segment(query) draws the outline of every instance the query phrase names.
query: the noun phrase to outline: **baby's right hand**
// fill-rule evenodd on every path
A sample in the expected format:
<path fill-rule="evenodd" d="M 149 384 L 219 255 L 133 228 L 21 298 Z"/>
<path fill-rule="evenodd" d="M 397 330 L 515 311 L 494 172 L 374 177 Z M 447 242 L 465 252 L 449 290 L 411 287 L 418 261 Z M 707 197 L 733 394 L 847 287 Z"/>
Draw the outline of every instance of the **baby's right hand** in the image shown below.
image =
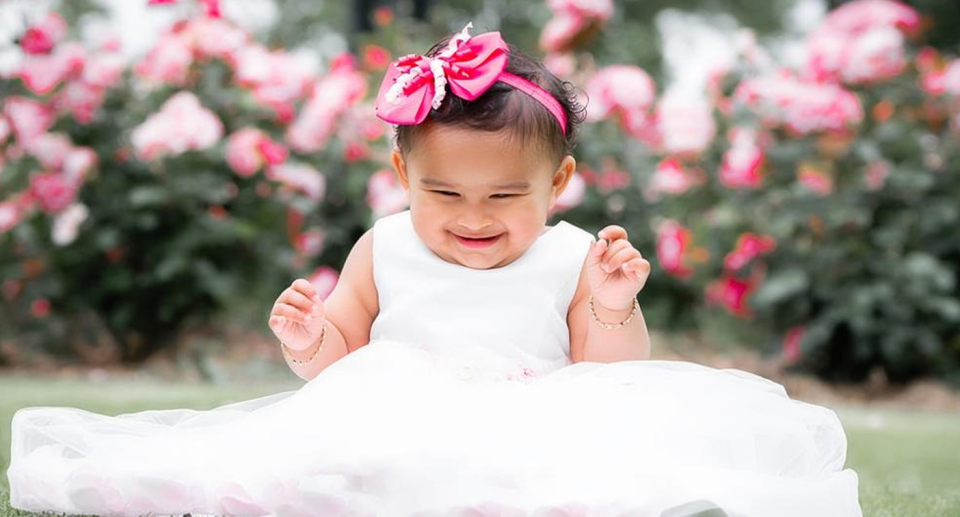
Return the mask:
<path fill-rule="evenodd" d="M 323 303 L 311 282 L 302 278 L 298 278 L 285 290 L 281 293 L 274 305 L 269 318 L 269 326 L 279 340 L 289 348 L 295 350 L 303 350 L 308 348 L 320 337 L 325 321 L 325 312 Z"/>

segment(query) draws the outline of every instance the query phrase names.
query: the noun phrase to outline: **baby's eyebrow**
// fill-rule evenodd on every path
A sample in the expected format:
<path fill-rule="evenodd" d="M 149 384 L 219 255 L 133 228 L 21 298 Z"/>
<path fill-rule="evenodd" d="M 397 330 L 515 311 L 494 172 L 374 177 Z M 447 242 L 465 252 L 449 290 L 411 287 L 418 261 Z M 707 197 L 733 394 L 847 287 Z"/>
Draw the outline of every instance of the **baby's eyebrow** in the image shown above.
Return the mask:
<path fill-rule="evenodd" d="M 520 181 L 498 185 L 494 185 L 491 187 L 495 189 L 516 190 L 521 190 L 530 188 L 530 183 L 525 181 Z M 421 184 L 427 186 L 450 187 L 458 187 L 457 185 L 438 180 L 431 178 L 421 178 Z"/>

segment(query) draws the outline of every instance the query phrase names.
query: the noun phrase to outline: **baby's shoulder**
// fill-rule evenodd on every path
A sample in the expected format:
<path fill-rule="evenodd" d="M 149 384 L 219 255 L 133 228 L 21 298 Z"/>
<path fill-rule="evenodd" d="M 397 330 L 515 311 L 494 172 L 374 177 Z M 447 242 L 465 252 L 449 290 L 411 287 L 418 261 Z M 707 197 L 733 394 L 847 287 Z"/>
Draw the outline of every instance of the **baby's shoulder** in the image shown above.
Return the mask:
<path fill-rule="evenodd" d="M 356 242 L 346 258 L 337 283 L 333 291 L 325 302 L 327 319 L 332 320 L 344 336 L 349 352 L 369 342 L 369 332 L 373 321 L 379 312 L 379 301 L 373 274 L 373 243 L 374 233 L 371 227 Z"/>

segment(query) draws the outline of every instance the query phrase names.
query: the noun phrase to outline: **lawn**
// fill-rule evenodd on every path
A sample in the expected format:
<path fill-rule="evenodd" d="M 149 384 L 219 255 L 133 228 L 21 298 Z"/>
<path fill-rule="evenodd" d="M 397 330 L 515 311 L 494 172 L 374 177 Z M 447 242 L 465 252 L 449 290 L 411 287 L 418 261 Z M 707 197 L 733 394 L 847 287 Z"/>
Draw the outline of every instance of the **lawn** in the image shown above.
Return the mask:
<path fill-rule="evenodd" d="M 860 475 L 860 499 L 865 517 L 960 517 L 960 414 L 950 414 L 857 407 L 836 408 L 844 424 L 848 437 L 848 465 Z M 289 382 L 264 384 L 240 383 L 218 384 L 163 383 L 156 381 L 120 381 L 53 380 L 7 376 L 0 378 L 0 454 L 0 517 L 32 515 L 9 508 L 8 486 L 5 473 L 9 460 L 10 424 L 13 413 L 24 406 L 72 406 L 106 414 L 116 414 L 143 410 L 185 407 L 207 409 L 231 402 L 299 388 L 303 382 L 293 378 Z"/>

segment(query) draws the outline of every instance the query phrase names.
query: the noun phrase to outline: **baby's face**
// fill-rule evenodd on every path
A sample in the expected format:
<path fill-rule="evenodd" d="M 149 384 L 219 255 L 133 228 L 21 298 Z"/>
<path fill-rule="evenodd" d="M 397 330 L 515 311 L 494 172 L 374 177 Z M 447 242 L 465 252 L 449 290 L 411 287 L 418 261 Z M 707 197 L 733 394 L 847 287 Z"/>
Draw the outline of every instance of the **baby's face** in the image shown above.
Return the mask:
<path fill-rule="evenodd" d="M 398 178 L 409 194 L 412 223 L 420 239 L 437 255 L 448 262 L 476 269 L 487 269 L 505 266 L 523 255 L 543 231 L 550 211 L 575 170 L 575 160 L 567 155 L 558 166 L 536 149 L 526 149 L 508 139 L 504 134 L 444 127 L 439 130 L 432 128 L 422 134 L 405 160 L 396 149 L 393 154 L 393 162 Z"/>

